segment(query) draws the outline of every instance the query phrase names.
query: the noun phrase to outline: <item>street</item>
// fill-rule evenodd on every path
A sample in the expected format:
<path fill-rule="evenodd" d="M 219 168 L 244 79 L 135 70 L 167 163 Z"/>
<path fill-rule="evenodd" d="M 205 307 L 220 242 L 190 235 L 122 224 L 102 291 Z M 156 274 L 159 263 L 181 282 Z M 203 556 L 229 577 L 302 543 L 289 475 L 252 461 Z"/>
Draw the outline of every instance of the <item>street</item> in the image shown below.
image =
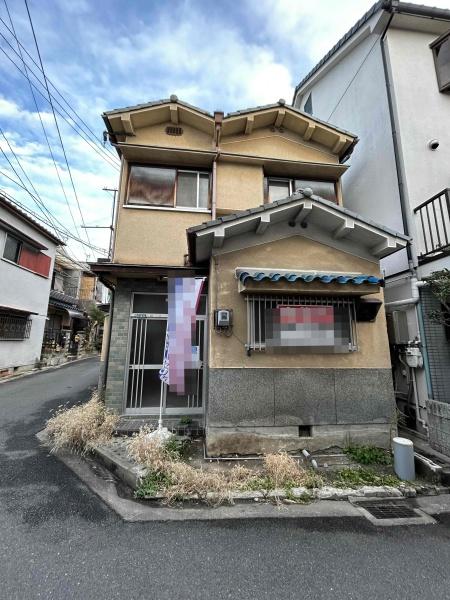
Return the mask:
<path fill-rule="evenodd" d="M 105 599 L 119 598 L 190 599 L 342 598 L 397 599 L 416 598 L 448 599 L 450 586 L 450 517 L 441 517 L 437 526 L 375 528 L 364 519 L 286 519 L 197 522 L 124 523 L 78 480 L 70 470 L 39 445 L 35 435 L 42 429 L 51 409 L 67 402 L 71 404 L 88 398 L 98 378 L 98 360 L 88 360 L 0 384 L 0 500 L 1 598 L 6 599 L 62 598 Z"/>

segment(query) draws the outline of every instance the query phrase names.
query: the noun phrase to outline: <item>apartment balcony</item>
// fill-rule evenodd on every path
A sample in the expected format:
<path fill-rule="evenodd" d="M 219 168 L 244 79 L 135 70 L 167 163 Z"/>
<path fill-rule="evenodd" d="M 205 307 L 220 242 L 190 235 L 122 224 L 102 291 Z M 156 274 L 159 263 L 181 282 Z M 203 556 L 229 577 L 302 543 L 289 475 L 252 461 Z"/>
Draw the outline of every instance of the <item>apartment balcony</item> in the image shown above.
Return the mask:
<path fill-rule="evenodd" d="M 415 214 L 418 238 L 418 255 L 419 263 L 429 262 L 446 255 L 450 253 L 450 188 L 446 188 L 421 204 L 414 209 Z"/>

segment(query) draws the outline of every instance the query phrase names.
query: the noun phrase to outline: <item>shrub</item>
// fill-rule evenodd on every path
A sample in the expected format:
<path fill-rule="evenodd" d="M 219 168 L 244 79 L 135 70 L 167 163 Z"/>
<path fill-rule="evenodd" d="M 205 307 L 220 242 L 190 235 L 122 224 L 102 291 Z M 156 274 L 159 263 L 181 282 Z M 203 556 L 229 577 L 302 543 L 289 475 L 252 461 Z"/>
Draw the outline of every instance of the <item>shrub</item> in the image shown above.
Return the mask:
<path fill-rule="evenodd" d="M 53 416 L 46 423 L 45 431 L 49 438 L 50 446 L 52 453 L 61 449 L 66 449 L 84 454 L 92 450 L 95 445 L 109 441 L 119 420 L 118 416 L 107 410 L 95 391 L 90 400 L 86 403 L 69 408 L 65 407 L 60 407 Z"/>

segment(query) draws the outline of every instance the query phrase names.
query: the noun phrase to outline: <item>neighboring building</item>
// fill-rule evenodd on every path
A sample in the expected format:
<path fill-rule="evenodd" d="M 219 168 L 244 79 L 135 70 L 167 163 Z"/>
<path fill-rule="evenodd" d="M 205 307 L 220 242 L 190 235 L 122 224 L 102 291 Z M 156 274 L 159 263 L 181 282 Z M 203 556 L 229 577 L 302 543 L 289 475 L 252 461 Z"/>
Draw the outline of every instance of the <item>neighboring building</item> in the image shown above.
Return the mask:
<path fill-rule="evenodd" d="M 48 316 L 45 328 L 42 359 L 45 364 L 59 362 L 79 354 L 80 346 L 84 345 L 86 333 L 89 323 L 88 311 L 94 305 L 101 304 L 104 298 L 104 286 L 92 272 L 87 264 L 75 261 L 64 250 L 59 249 L 56 254 L 54 265 L 51 288 L 48 303 Z"/>
<path fill-rule="evenodd" d="M 129 418 L 158 416 L 161 394 L 166 423 L 189 415 L 206 427 L 207 454 L 252 453 L 276 449 L 323 448 L 351 440 L 388 446 L 395 427 L 395 408 L 384 309 L 379 259 L 406 247 L 408 238 L 344 208 L 340 179 L 347 168 L 343 163 L 357 142 L 355 135 L 305 114 L 283 102 L 228 114 L 211 114 L 173 98 L 104 113 L 109 135 L 122 160 L 113 259 L 89 265 L 114 294 L 107 369 L 105 397 L 107 406 Z M 208 277 L 197 316 L 197 342 L 200 354 L 194 394 L 180 396 L 162 386 L 158 374 L 162 365 L 167 318 L 167 281 L 172 277 Z M 229 326 L 217 317 L 217 309 L 232 311 Z"/>
<path fill-rule="evenodd" d="M 12 201 L 0 195 L 0 376 L 7 376 L 16 372 L 34 368 L 40 359 L 51 281 L 51 276 L 56 248 L 63 243 L 38 223 L 28 214 Z"/>
<path fill-rule="evenodd" d="M 293 104 L 320 119 L 331 119 L 356 132 L 361 141 L 352 156 L 352 167 L 343 177 L 343 191 L 347 207 L 413 237 L 410 247 L 381 261 L 386 280 L 385 298 L 390 324 L 390 335 L 398 405 L 407 425 L 424 434 L 428 433 L 430 442 L 437 449 L 450 455 L 450 346 L 447 328 L 430 320 L 430 312 L 440 306 L 422 278 L 450 265 L 450 11 L 392 0 L 377 2 L 311 71 L 296 87 Z"/>

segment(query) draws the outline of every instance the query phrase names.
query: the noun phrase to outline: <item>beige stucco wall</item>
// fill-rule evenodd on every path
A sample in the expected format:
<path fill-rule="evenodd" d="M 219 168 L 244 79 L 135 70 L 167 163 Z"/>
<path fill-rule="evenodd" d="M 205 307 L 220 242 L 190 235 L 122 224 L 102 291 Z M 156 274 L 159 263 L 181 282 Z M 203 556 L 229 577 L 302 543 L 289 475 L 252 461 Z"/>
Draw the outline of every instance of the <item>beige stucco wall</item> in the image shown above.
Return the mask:
<path fill-rule="evenodd" d="M 118 210 L 115 234 L 114 263 L 169 265 L 184 265 L 184 256 L 187 252 L 186 229 L 211 219 L 211 213 L 126 207 L 128 180 L 128 163 L 123 160 L 118 202 Z M 305 162 L 338 163 L 338 158 L 316 144 L 304 142 L 301 137 L 292 131 L 286 130 L 282 133 L 265 128 L 256 130 L 250 135 L 229 136 L 221 141 L 221 149 L 225 152 Z M 220 156 L 217 164 L 216 203 L 218 214 L 234 212 L 261 205 L 264 201 L 264 171 L 262 166 L 221 161 Z M 184 123 L 182 136 L 168 136 L 165 132 L 166 126 L 174 124 L 167 122 L 137 129 L 135 136 L 126 138 L 128 143 L 136 144 L 210 151 L 214 149 L 213 136 Z"/>
<path fill-rule="evenodd" d="M 233 309 L 233 334 L 230 338 L 216 333 L 213 328 L 213 319 L 210 320 L 209 367 L 214 368 L 347 368 L 390 368 L 390 361 L 384 309 L 380 310 L 374 323 L 357 322 L 358 351 L 346 354 L 269 354 L 254 351 L 250 357 L 247 356 L 245 347 L 247 332 L 246 304 L 243 295 L 238 292 L 238 282 L 235 277 L 235 267 L 271 267 L 276 268 L 360 272 L 375 275 L 379 274 L 378 264 L 354 256 L 300 236 L 288 238 L 267 244 L 215 256 L 211 264 L 209 288 L 210 315 L 217 308 L 226 308 Z M 376 296 L 382 299 L 382 292 Z"/>
<path fill-rule="evenodd" d="M 184 256 L 187 252 L 187 244 L 186 229 L 190 227 L 201 223 L 209 219 L 209 215 L 204 213 L 168 211 L 153 209 L 143 209 L 127 207 L 121 209 L 116 236 L 116 244 L 114 256 L 114 262 L 125 264 L 140 264 L 184 266 Z"/>
<path fill-rule="evenodd" d="M 214 143 L 213 136 L 184 123 L 180 124 L 184 133 L 180 136 L 173 136 L 166 134 L 165 130 L 167 126 L 173 127 L 177 125 L 169 121 L 155 125 L 141 128 L 135 130 L 136 136 L 127 136 L 126 142 L 132 144 L 156 146 L 160 146 L 164 148 L 188 148 L 188 149 L 209 151 L 214 150 Z"/>
<path fill-rule="evenodd" d="M 264 175 L 262 166 L 218 162 L 217 167 L 217 209 L 219 213 L 221 210 L 228 211 L 237 211 L 261 205 L 264 201 L 263 190 L 263 183 Z"/>
<path fill-rule="evenodd" d="M 225 136 L 221 138 L 220 145 L 220 150 L 224 152 L 244 155 L 255 156 L 268 157 L 276 159 L 295 160 L 320 163 L 337 164 L 339 161 L 338 157 L 327 150 L 324 147 L 312 142 L 305 142 L 301 136 L 289 130 L 285 129 L 282 133 L 277 130 L 273 131 L 270 127 L 257 129 L 248 135 L 243 135 Z"/>

